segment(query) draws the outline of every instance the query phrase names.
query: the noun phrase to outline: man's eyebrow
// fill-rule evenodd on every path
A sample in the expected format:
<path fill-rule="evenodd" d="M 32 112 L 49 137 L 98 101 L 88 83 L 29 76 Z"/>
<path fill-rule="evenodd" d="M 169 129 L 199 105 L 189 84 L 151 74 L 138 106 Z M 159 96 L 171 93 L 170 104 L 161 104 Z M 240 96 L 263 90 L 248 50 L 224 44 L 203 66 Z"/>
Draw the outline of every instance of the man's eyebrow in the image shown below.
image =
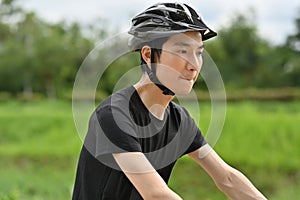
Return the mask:
<path fill-rule="evenodd" d="M 191 45 L 185 42 L 177 42 L 173 44 L 175 45 L 173 46 L 189 46 Z M 197 48 L 202 49 L 204 48 L 204 44 L 203 44 Z"/>
<path fill-rule="evenodd" d="M 205 49 L 203 48 L 205 47 L 203 43 L 200 47 L 199 45 L 199 49 Z"/>
<path fill-rule="evenodd" d="M 178 42 L 174 43 L 174 46 L 190 46 L 188 43 L 184 42 Z"/>

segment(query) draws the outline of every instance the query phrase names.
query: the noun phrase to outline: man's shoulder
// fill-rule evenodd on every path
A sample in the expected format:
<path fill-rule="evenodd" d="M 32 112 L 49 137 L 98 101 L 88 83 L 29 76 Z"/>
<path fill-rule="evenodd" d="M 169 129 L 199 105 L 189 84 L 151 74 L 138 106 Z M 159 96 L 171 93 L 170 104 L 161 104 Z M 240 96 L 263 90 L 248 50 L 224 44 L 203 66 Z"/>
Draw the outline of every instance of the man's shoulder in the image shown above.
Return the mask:
<path fill-rule="evenodd" d="M 113 93 L 110 95 L 105 99 L 97 106 L 96 111 L 101 110 L 101 109 L 110 107 L 115 106 L 119 107 L 120 106 L 126 104 L 126 102 L 129 102 L 130 98 L 133 94 L 135 91 L 134 87 L 133 86 L 129 86 L 125 88 L 117 91 Z"/>
<path fill-rule="evenodd" d="M 134 86 L 130 86 L 123 89 L 117 91 L 112 94 L 102 101 L 95 109 L 92 115 L 96 115 L 98 119 L 101 118 L 105 117 L 109 117 L 118 115 L 122 116 L 127 115 L 125 116 L 129 115 L 129 103 L 132 96 L 135 92 Z"/>
<path fill-rule="evenodd" d="M 171 103 L 170 101 L 170 105 L 169 103 L 171 109 L 173 109 L 182 114 L 185 115 L 189 116 L 189 114 L 186 108 L 179 104 L 173 101 Z"/>

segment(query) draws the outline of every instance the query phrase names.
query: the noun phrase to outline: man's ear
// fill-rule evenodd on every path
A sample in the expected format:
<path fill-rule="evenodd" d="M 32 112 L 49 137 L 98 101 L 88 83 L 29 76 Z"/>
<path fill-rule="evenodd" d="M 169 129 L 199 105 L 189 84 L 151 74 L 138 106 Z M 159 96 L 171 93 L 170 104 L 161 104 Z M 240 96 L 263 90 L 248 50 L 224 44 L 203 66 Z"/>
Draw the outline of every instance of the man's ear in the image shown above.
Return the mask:
<path fill-rule="evenodd" d="M 146 45 L 141 49 L 141 55 L 143 59 L 147 64 L 150 69 L 151 69 L 151 47 Z"/>

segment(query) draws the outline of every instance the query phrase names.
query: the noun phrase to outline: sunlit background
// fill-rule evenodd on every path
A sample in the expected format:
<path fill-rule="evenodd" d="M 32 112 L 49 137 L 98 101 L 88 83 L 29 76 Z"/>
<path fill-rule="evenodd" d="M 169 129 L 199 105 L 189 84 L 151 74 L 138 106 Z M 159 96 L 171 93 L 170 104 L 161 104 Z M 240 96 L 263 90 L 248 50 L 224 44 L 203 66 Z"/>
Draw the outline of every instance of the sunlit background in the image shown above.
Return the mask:
<path fill-rule="evenodd" d="M 190 0 L 180 1 L 171 1 L 168 2 L 185 2 L 192 6 L 201 13 L 202 17 L 213 27 L 218 30 L 223 26 L 227 26 L 230 22 L 238 13 L 247 15 L 251 14 L 251 22 L 257 26 L 259 34 L 271 41 L 277 44 L 285 41 L 287 35 L 295 32 L 294 21 L 299 11 L 299 2 L 296 0 L 292 0 L 287 3 L 279 0 L 268 0 L 264 1 L 256 0 L 247 0 L 241 1 L 229 0 L 225 2 L 220 0 L 202 1 L 201 0 L 195 1 Z M 63 20 L 70 22 L 78 22 L 84 25 L 95 22 L 100 19 L 107 21 L 107 29 L 117 28 L 122 30 L 130 27 L 130 19 L 135 15 L 151 5 L 161 1 L 155 0 L 149 0 L 145 1 L 135 0 L 119 1 L 79 0 L 75 1 L 67 0 L 63 1 L 53 0 L 46 0 L 42 1 L 34 0 L 19 0 L 18 3 L 25 10 L 34 12 L 40 17 L 49 22 L 57 22 Z"/>
<path fill-rule="evenodd" d="M 158 1 L 122 0 L 117 1 L 89 0 L 66 1 L 51 0 L 0 0 L 0 199 L 20 199 L 24 200 L 41 199 L 45 200 L 60 199 L 70 199 L 74 181 L 78 157 L 82 144 L 74 125 L 71 106 L 73 85 L 77 71 L 88 54 L 98 42 L 128 29 L 132 17 Z M 184 1 L 201 13 L 204 20 L 211 28 L 218 32 L 218 37 L 205 43 L 205 49 L 220 71 L 226 89 L 227 111 L 223 132 L 214 148 L 228 163 L 243 172 L 268 198 L 273 200 L 300 199 L 300 136 L 299 132 L 300 104 L 300 1 L 259 0 L 229 1 L 214 0 L 208 1 Z M 187 200 L 210 199 L 226 199 L 207 174 L 187 157 L 183 157 L 176 165 L 169 184 L 171 188 Z M 99 103 L 111 93 L 121 76 L 139 63 L 138 55 L 132 53 L 123 56 L 111 64 L 101 78 L 96 95 L 96 103 Z M 201 114 L 199 126 L 205 135 L 209 125 L 211 112 L 210 97 L 204 80 L 200 76 L 194 88 L 199 100 Z M 193 106 L 199 106 L 192 103 L 186 108 L 193 113 Z"/>

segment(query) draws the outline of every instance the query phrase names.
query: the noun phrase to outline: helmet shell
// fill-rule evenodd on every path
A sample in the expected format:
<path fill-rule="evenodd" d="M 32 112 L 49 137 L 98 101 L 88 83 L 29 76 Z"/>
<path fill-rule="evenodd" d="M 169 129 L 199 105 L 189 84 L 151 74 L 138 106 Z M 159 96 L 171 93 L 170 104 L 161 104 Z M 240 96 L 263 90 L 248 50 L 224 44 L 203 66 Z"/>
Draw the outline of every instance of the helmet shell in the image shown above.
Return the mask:
<path fill-rule="evenodd" d="M 160 38 L 168 37 L 175 34 L 183 33 L 189 31 L 198 31 L 201 33 L 203 41 L 211 38 L 217 35 L 217 33 L 210 29 L 203 21 L 196 11 L 192 8 L 186 4 L 182 3 L 159 3 L 150 7 L 132 19 L 132 25 L 128 33 L 132 35 L 128 42 L 129 48 L 132 50 L 138 50 L 146 43 L 154 40 Z"/>

